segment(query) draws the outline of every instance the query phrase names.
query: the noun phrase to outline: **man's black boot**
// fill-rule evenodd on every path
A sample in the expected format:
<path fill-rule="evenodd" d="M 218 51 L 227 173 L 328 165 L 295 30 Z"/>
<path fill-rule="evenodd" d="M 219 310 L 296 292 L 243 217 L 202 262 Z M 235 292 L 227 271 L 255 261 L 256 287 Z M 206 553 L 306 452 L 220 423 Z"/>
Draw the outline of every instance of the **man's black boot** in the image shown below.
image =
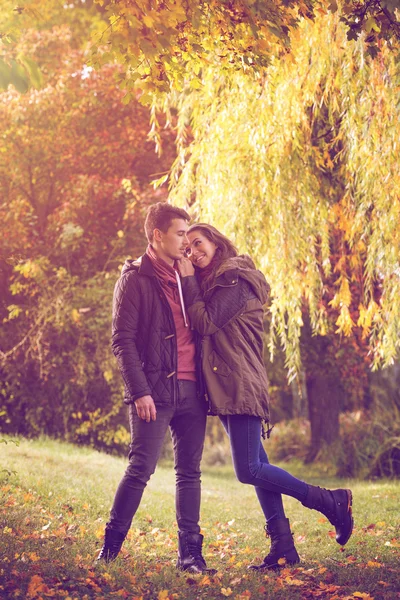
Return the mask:
<path fill-rule="evenodd" d="M 262 563 L 258 565 L 250 565 L 249 569 L 255 570 L 272 569 L 278 569 L 283 567 L 297 564 L 301 561 L 294 545 L 293 538 L 290 528 L 289 520 L 285 518 L 283 519 L 275 519 L 265 526 L 266 533 L 271 539 L 271 546 L 269 554 L 265 557 Z"/>
<path fill-rule="evenodd" d="M 308 490 L 307 497 L 302 503 L 305 507 L 317 510 L 326 516 L 332 525 L 334 525 L 336 530 L 336 540 L 340 545 L 345 545 L 351 536 L 353 529 L 354 523 L 352 515 L 352 492 L 348 489 L 329 490 L 315 486 L 308 485 Z"/>
<path fill-rule="evenodd" d="M 184 532 L 178 531 L 178 553 L 177 568 L 183 571 L 187 571 L 194 574 L 204 573 L 215 574 L 216 570 L 207 568 L 206 562 L 202 555 L 202 551 L 203 535 L 189 532 Z"/>
<path fill-rule="evenodd" d="M 119 553 L 121 549 L 123 542 L 125 538 L 125 535 L 119 532 L 111 530 L 106 530 L 104 539 L 104 543 L 96 560 L 99 561 L 103 561 L 107 563 L 114 561 Z"/>

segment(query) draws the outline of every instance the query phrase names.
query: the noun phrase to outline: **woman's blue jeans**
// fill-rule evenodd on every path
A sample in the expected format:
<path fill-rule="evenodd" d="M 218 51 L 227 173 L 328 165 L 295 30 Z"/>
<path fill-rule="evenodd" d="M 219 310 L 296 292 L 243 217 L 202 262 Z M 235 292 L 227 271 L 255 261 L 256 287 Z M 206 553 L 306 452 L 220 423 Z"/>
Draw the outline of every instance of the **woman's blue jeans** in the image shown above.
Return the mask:
<path fill-rule="evenodd" d="M 234 467 L 238 480 L 243 483 L 253 485 L 267 522 L 277 519 L 285 518 L 284 509 L 282 499 L 282 494 L 288 495 L 302 501 L 306 498 L 308 487 L 306 483 L 294 477 L 284 470 L 269 463 L 267 455 L 261 441 L 261 419 L 255 416 L 241 415 L 228 415 L 219 417 L 229 437 Z"/>

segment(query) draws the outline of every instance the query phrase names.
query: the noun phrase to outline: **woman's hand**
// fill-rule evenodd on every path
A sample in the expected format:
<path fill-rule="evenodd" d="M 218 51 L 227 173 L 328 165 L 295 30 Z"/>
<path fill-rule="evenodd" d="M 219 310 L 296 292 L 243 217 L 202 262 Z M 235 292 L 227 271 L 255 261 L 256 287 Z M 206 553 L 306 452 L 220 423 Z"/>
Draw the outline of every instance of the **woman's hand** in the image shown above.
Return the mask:
<path fill-rule="evenodd" d="M 192 262 L 187 258 L 185 257 L 179 260 L 179 270 L 181 277 L 194 276 L 195 272 Z"/>

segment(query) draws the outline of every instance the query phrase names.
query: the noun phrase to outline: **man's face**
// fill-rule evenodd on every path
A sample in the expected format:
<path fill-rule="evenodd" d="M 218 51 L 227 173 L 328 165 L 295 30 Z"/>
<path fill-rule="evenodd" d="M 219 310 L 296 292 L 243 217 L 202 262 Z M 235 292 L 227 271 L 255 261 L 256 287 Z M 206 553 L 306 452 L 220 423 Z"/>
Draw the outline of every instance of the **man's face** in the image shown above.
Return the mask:
<path fill-rule="evenodd" d="M 161 252 L 163 254 L 171 260 L 180 260 L 185 255 L 185 251 L 188 244 L 187 234 L 188 226 L 186 220 L 178 218 L 172 220 L 168 229 L 165 233 L 160 230 L 155 230 L 154 234 L 157 241 L 158 242 L 157 247 Z"/>

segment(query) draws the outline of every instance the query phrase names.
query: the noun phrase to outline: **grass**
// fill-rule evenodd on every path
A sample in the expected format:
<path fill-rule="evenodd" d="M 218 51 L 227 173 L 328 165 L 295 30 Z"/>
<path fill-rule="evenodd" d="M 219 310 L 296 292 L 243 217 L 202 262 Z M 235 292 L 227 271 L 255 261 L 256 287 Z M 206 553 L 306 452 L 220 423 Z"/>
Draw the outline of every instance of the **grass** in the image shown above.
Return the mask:
<path fill-rule="evenodd" d="M 174 508 L 174 477 L 172 465 L 159 466 L 146 491 L 120 558 L 113 564 L 92 566 L 101 545 L 104 527 L 116 488 L 126 465 L 126 460 L 79 447 L 46 439 L 31 441 L 20 439 L 18 447 L 10 442 L 1 446 L 0 479 L 0 598 L 66 598 L 72 600 L 120 598 L 151 600 L 231 598 L 238 600 L 258 599 L 355 598 L 400 599 L 399 561 L 400 545 L 399 482 L 383 480 L 370 482 L 338 480 L 318 471 L 317 466 L 308 471 L 298 463 L 291 463 L 288 469 L 297 476 L 326 487 L 350 486 L 353 491 L 356 528 L 351 539 L 343 550 L 331 537 L 332 527 L 317 511 L 309 511 L 293 498 L 285 497 L 285 509 L 290 518 L 296 546 L 303 561 L 298 568 L 284 569 L 277 573 L 254 573 L 246 569 L 249 564 L 261 559 L 268 552 L 268 543 L 263 534 L 263 518 L 253 489 L 236 482 L 231 466 L 203 468 L 202 527 L 205 538 L 204 553 L 208 564 L 218 569 L 217 577 L 193 576 L 175 570 L 177 538 Z"/>

